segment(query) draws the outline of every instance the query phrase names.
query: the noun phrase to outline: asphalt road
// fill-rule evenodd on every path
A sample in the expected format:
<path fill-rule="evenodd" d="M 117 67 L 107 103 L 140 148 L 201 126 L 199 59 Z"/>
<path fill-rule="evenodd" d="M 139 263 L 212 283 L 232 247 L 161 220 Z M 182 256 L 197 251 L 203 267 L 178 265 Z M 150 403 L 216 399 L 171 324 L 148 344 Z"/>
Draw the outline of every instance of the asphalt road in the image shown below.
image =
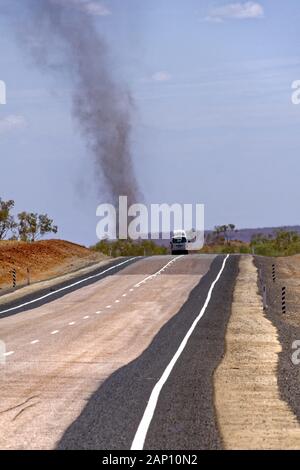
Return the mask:
<path fill-rule="evenodd" d="M 10 296 L 14 300 L 8 300 L 0 303 L 0 319 L 23 312 L 37 308 L 62 297 L 69 293 L 73 292 L 79 289 L 92 284 L 102 279 L 107 276 L 118 273 L 120 271 L 126 266 L 137 261 L 140 258 L 134 257 L 125 258 L 114 260 L 94 270 L 92 270 L 87 273 L 74 276 L 71 280 L 65 280 L 62 282 L 58 282 L 54 285 L 50 287 L 37 289 L 32 292 L 24 295 L 20 298 L 15 298 L 15 296 Z M 41 282 L 42 286 L 45 283 Z"/>
<path fill-rule="evenodd" d="M 221 449 L 221 441 L 215 419 L 213 398 L 212 375 L 215 368 L 222 357 L 224 349 L 225 328 L 229 317 L 234 282 L 237 274 L 238 257 L 230 258 L 219 284 L 209 304 L 204 317 L 201 319 L 163 389 L 151 424 L 146 439 L 144 449 Z M 91 398 L 80 416 L 69 428 L 58 445 L 58 449 L 126 449 L 130 448 L 152 390 L 177 350 L 182 340 L 204 304 L 210 287 L 221 267 L 223 257 L 218 257 L 212 261 L 209 272 L 199 281 L 175 316 L 162 328 L 144 353 L 133 362 L 117 371 L 104 382 Z M 199 264 L 204 262 L 199 258 Z"/>
<path fill-rule="evenodd" d="M 101 274 L 72 286 L 61 286 L 62 290 L 40 300 L 28 299 L 24 303 L 35 301 L 18 309 L 15 304 L 8 306 L 0 321 L 0 339 L 6 344 L 5 364 L 0 365 L 1 382 L 0 429 L 0 449 L 129 449 L 132 445 L 154 387 L 172 360 L 189 330 L 191 335 L 162 387 L 147 430 L 144 449 L 182 449 L 221 448 L 221 442 L 215 420 L 212 384 L 212 373 L 223 356 L 225 331 L 229 315 L 233 289 L 238 267 L 238 257 L 216 257 L 208 255 L 191 255 L 184 257 L 161 256 L 128 261 L 128 263 Z M 202 308 L 204 314 L 190 331 Z"/>

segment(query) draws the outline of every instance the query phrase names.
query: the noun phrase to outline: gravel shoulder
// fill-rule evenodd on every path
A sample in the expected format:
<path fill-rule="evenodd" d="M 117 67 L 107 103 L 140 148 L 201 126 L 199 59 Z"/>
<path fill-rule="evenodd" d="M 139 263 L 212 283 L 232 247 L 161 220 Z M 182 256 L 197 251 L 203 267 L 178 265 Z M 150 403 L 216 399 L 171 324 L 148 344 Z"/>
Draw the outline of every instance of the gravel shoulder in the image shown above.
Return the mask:
<path fill-rule="evenodd" d="M 258 284 L 260 292 L 263 284 L 266 286 L 268 307 L 265 312 L 266 316 L 273 324 L 276 327 L 279 341 L 282 349 L 279 354 L 279 358 L 277 370 L 277 379 L 281 397 L 288 403 L 300 422 L 300 365 L 293 364 L 292 359 L 292 355 L 296 352 L 293 348 L 293 343 L 300 339 L 300 255 L 284 258 L 275 258 L 255 257 L 255 263 L 260 271 L 261 280 Z M 281 291 L 282 287 L 286 287 L 286 313 L 282 314 L 281 303 Z M 272 265 L 275 264 L 276 282 L 272 281 Z"/>
<path fill-rule="evenodd" d="M 235 288 L 231 315 L 226 334 L 226 355 L 214 375 L 215 389 L 215 403 L 220 431 L 222 435 L 224 447 L 228 449 L 257 449 L 261 450 L 280 449 L 300 449 L 300 427 L 296 417 L 284 396 L 280 392 L 277 379 L 278 357 L 281 352 L 281 346 L 278 340 L 276 326 L 264 313 L 262 299 L 257 290 L 257 283 L 258 273 L 251 256 L 243 256 L 240 261 L 238 278 Z"/>

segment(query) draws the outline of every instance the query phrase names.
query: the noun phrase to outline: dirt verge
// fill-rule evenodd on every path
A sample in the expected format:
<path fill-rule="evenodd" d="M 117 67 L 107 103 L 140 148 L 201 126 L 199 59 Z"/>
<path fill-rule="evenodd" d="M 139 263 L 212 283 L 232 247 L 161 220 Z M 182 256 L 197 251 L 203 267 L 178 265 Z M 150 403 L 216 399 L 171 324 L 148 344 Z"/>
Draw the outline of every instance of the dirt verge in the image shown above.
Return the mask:
<path fill-rule="evenodd" d="M 266 316 L 273 324 L 277 328 L 278 336 L 282 349 L 279 355 L 278 368 L 277 367 L 278 383 L 281 396 L 288 403 L 300 422 L 300 365 L 293 363 L 292 357 L 297 351 L 293 348 L 294 342 L 300 340 L 300 255 L 283 258 L 275 258 L 255 257 L 255 263 L 259 270 L 261 275 L 261 282 L 259 282 L 259 290 L 264 285 L 266 286 L 268 307 L 266 310 Z M 282 313 L 282 308 L 281 293 L 282 287 L 286 287 L 286 313 Z M 276 278 L 274 283 L 272 277 L 272 265 L 274 265 Z"/>
<path fill-rule="evenodd" d="M 261 297 L 257 290 L 257 271 L 251 256 L 243 256 L 240 262 L 239 273 L 235 289 L 231 315 L 226 334 L 226 353 L 214 376 L 215 392 L 215 403 L 218 422 L 225 449 L 300 449 L 300 427 L 296 417 L 286 402 L 281 396 L 277 381 L 278 354 L 281 350 L 276 328 L 264 314 Z"/>
<path fill-rule="evenodd" d="M 11 272 L 14 268 L 16 272 L 17 286 L 19 287 L 27 284 L 28 274 L 28 268 L 31 283 L 42 281 L 66 274 L 99 262 L 107 258 L 100 253 L 95 252 L 85 247 L 76 244 L 61 240 L 46 240 L 33 243 L 29 243 L 14 241 L 0 241 L 0 295 L 8 292 L 12 285 L 12 276 Z"/>

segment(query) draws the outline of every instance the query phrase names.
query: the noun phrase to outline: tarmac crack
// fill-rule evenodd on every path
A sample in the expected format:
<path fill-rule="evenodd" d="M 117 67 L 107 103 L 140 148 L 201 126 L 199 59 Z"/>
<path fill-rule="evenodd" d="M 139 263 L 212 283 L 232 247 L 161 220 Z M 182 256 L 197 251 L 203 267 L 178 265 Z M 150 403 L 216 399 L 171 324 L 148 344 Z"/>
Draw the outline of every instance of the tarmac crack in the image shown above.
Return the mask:
<path fill-rule="evenodd" d="M 30 408 L 34 407 L 40 402 L 36 402 L 36 403 L 29 404 L 29 405 L 25 407 L 16 414 L 12 420 L 13 421 L 14 421 L 22 414 L 27 410 Z"/>
<path fill-rule="evenodd" d="M 0 414 L 2 414 L 6 413 L 10 411 L 12 411 L 22 406 L 27 404 L 30 401 L 34 399 L 39 397 L 41 395 L 34 395 L 28 398 L 24 401 L 14 406 L 8 408 L 4 410 L 0 410 Z"/>

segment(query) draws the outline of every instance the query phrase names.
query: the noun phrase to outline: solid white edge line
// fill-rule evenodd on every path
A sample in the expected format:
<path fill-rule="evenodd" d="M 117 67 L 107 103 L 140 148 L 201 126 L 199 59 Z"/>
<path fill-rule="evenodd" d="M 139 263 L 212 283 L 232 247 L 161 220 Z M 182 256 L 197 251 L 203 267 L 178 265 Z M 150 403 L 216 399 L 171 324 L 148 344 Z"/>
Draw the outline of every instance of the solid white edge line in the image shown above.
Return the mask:
<path fill-rule="evenodd" d="M 201 318 L 205 312 L 211 298 L 212 293 L 215 286 L 221 276 L 226 264 L 229 254 L 223 261 L 222 266 L 216 278 L 211 285 L 205 302 L 199 314 L 186 334 L 175 354 L 163 373 L 161 377 L 152 390 L 149 400 L 131 446 L 131 450 L 143 450 L 145 439 L 154 414 L 160 393 L 178 359 L 182 353 L 189 339 Z"/>
<path fill-rule="evenodd" d="M 127 260 L 125 261 L 109 268 L 102 272 L 88 277 L 69 285 L 52 292 L 33 300 L 11 308 L 1 311 L 0 310 L 0 315 L 11 311 L 19 309 L 26 306 L 44 299 L 54 295 L 58 293 L 71 288 L 84 282 L 94 278 L 99 277 L 104 274 L 112 270 L 113 269 L 125 264 L 133 260 L 138 258 L 139 257 L 134 257 Z"/>

